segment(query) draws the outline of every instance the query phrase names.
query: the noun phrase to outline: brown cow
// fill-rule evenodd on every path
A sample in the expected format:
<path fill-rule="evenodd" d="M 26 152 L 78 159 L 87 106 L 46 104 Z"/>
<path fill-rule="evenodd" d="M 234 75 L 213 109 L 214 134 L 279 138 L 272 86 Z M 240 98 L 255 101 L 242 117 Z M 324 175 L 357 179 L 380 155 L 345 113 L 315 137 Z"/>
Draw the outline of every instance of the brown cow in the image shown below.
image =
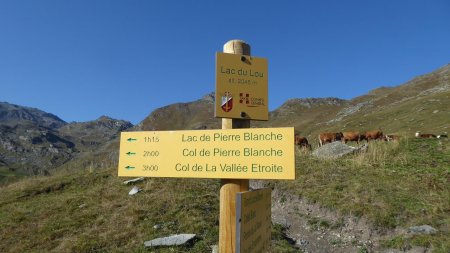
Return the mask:
<path fill-rule="evenodd" d="M 359 143 L 359 142 L 366 139 L 364 134 L 360 134 L 359 132 L 344 132 L 342 133 L 343 135 L 342 140 L 345 144 L 346 143 L 349 141 L 356 141 L 358 145 Z"/>
<path fill-rule="evenodd" d="M 417 131 L 415 135 L 416 138 L 436 138 L 437 136 L 433 134 L 421 134 L 420 131 Z"/>
<path fill-rule="evenodd" d="M 374 131 L 369 131 L 365 133 L 365 135 L 367 142 L 371 140 L 378 140 L 378 139 L 382 140 L 384 137 L 383 132 L 380 130 L 372 130 Z"/>
<path fill-rule="evenodd" d="M 308 141 L 306 137 L 303 137 L 299 135 L 295 135 L 295 145 L 300 147 L 300 148 L 304 150 L 307 149 L 311 150 L 311 146 Z"/>
<path fill-rule="evenodd" d="M 341 140 L 343 135 L 342 136 L 342 132 L 337 132 L 339 133 L 320 133 L 319 136 L 319 146 L 323 146 L 324 144 L 329 143 L 336 141 Z"/>

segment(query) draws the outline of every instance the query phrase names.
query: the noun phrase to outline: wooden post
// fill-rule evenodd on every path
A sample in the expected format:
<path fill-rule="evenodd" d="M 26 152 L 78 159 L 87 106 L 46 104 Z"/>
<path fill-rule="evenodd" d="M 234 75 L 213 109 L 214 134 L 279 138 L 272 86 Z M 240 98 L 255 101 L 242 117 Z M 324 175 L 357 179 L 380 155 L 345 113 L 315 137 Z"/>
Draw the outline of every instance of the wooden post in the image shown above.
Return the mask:
<path fill-rule="evenodd" d="M 236 237 L 236 193 L 250 190 L 249 189 L 249 179 L 221 179 L 220 198 L 220 208 L 219 231 L 219 253 L 235 253 Z M 226 53 L 246 55 L 250 56 L 250 45 L 240 40 L 232 40 L 227 42 L 224 46 L 223 52 Z M 250 120 L 240 119 L 234 119 L 222 118 L 222 129 L 245 128 L 250 128 Z"/>

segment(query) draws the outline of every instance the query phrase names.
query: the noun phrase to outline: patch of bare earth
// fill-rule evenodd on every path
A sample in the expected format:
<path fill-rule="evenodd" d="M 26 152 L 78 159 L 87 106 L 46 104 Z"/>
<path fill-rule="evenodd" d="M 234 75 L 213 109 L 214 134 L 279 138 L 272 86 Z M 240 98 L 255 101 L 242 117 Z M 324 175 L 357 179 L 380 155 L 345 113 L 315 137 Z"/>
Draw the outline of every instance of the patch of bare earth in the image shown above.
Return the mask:
<path fill-rule="evenodd" d="M 347 215 L 342 215 L 335 211 L 324 208 L 316 203 L 311 203 L 304 199 L 274 189 L 272 193 L 272 222 L 283 226 L 287 228 L 286 236 L 294 243 L 299 252 L 310 253 L 350 253 L 354 252 L 361 253 L 370 252 L 393 253 L 407 252 L 408 253 L 428 253 L 432 250 L 421 247 L 415 247 L 403 250 L 381 248 L 380 244 L 381 240 L 406 233 L 406 229 L 400 228 L 391 230 L 376 228 L 366 219 Z M 264 187 L 263 181 L 251 181 L 251 188 L 260 188 Z"/>

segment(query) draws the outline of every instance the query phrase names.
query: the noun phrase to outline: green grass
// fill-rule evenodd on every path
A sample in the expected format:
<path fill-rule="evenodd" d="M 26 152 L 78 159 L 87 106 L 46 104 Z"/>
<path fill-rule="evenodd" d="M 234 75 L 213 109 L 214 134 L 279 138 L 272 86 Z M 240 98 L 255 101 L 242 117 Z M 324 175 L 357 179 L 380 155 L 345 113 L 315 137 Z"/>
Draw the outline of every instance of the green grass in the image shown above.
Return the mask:
<path fill-rule="evenodd" d="M 383 240 L 381 243 L 383 247 L 388 248 L 394 248 L 402 250 L 408 250 L 412 248 L 412 246 L 419 246 L 423 247 L 428 248 L 432 247 L 434 253 L 445 253 L 449 252 L 450 246 L 448 236 L 449 235 L 442 234 L 433 236 L 427 235 L 417 235 L 413 237 L 403 236 L 399 235 L 389 239 Z"/>
<path fill-rule="evenodd" d="M 0 185 L 5 185 L 21 179 L 26 176 L 26 174 L 18 171 L 13 171 L 10 169 L 6 167 L 2 166 L 0 166 Z"/>
<path fill-rule="evenodd" d="M 2 198 L 0 202 L 0 236 L 2 240 L 0 244 L 0 252 L 27 252 L 31 251 L 44 252 L 135 252 L 144 251 L 143 241 L 178 233 L 196 233 L 200 240 L 191 248 L 185 249 L 179 248 L 175 250 L 194 252 L 207 252 L 218 239 L 217 215 L 218 211 L 218 183 L 210 180 L 150 179 L 138 185 L 144 190 L 134 196 L 127 196 L 131 186 L 122 185 L 122 180 L 115 175 L 116 170 L 104 170 L 91 173 L 85 171 L 70 175 L 66 174 L 45 178 L 31 179 L 2 188 Z M 163 249 L 158 252 L 174 252 L 173 249 Z M 153 229 L 154 225 L 160 225 L 160 229 Z"/>
<path fill-rule="evenodd" d="M 116 169 L 93 169 L 89 167 L 78 172 L 62 171 L 50 177 L 34 177 L 0 187 L 0 252 L 150 252 L 143 247 L 144 241 L 177 233 L 194 233 L 198 235 L 198 241 L 190 247 L 161 248 L 154 252 L 211 252 L 211 246 L 218 243 L 219 180 L 167 179 L 161 178 L 147 179 L 137 185 L 144 190 L 133 196 L 127 196 L 132 186 L 123 185 L 123 178 L 117 178 Z M 334 160 L 320 160 L 307 153 L 299 153 L 296 160 L 298 180 L 294 181 L 273 181 L 274 185 L 286 194 L 296 194 L 338 212 L 366 218 L 380 229 L 407 228 L 411 226 L 429 224 L 440 231 L 433 235 L 397 235 L 382 242 L 383 246 L 401 249 L 414 246 L 422 246 L 433 249 L 433 252 L 448 252 L 450 248 L 450 144 L 449 140 L 423 139 L 403 139 L 400 143 L 370 142 L 369 152 Z M 285 229 L 275 224 L 273 229 L 272 252 L 298 252 L 285 236 Z M 326 220 L 310 218 L 309 225 L 317 230 L 342 226 L 342 221 L 332 222 Z"/>
<path fill-rule="evenodd" d="M 441 231 L 435 235 L 412 236 L 407 242 L 412 245 L 431 247 L 437 252 L 450 251 L 450 233 L 449 229 L 450 221 L 450 142 L 446 139 L 440 141 L 436 139 L 404 139 L 399 143 L 371 142 L 367 153 L 359 154 L 336 160 L 320 160 L 309 155 L 301 154 L 297 157 L 297 171 L 298 179 L 294 182 L 278 182 L 277 186 L 334 210 L 347 214 L 368 218 L 376 226 L 383 229 L 391 229 L 399 226 L 405 228 L 416 225 L 428 224 Z M 394 242 L 385 246 L 403 247 L 393 237 Z M 317 227 L 321 226 L 320 220 L 313 220 L 312 224 Z"/>
<path fill-rule="evenodd" d="M 63 172 L 50 177 L 38 177 L 26 179 L 1 188 L 0 211 L 0 252 L 199 252 L 211 252 L 211 246 L 218 244 L 219 190 L 219 180 L 189 179 L 167 179 L 161 178 L 149 179 L 137 184 L 143 191 L 133 196 L 127 195 L 132 186 L 122 184 L 125 179 L 116 177 L 116 168 L 100 170 L 86 170 L 74 173 Z M 197 240 L 191 247 L 170 247 L 148 250 L 144 249 L 144 241 L 171 235 L 178 233 L 197 233 Z M 274 229 L 274 244 L 278 252 L 295 252 L 285 237 L 278 236 L 278 231 Z"/>

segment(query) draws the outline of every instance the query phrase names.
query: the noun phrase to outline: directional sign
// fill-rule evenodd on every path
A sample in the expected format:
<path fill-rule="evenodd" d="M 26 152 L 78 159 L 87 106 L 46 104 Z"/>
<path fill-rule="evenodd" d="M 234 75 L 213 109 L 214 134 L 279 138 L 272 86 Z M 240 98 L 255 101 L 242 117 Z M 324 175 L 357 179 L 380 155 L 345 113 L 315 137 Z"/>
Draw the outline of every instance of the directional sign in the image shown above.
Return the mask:
<path fill-rule="evenodd" d="M 210 178 L 259 179 L 295 179 L 294 136 L 294 128 L 252 128 L 248 129 L 212 130 L 170 131 L 121 132 L 119 167 L 118 172 L 119 176 L 148 177 Z"/>
<path fill-rule="evenodd" d="M 241 55 L 222 53 L 216 53 L 216 83 L 215 116 L 221 118 L 231 118 L 261 120 L 268 120 L 268 66 L 267 59 Z"/>
<path fill-rule="evenodd" d="M 251 253 L 268 252 L 270 251 L 271 233 L 271 188 L 264 188 L 259 190 L 237 193 L 236 200 L 236 253 Z"/>

